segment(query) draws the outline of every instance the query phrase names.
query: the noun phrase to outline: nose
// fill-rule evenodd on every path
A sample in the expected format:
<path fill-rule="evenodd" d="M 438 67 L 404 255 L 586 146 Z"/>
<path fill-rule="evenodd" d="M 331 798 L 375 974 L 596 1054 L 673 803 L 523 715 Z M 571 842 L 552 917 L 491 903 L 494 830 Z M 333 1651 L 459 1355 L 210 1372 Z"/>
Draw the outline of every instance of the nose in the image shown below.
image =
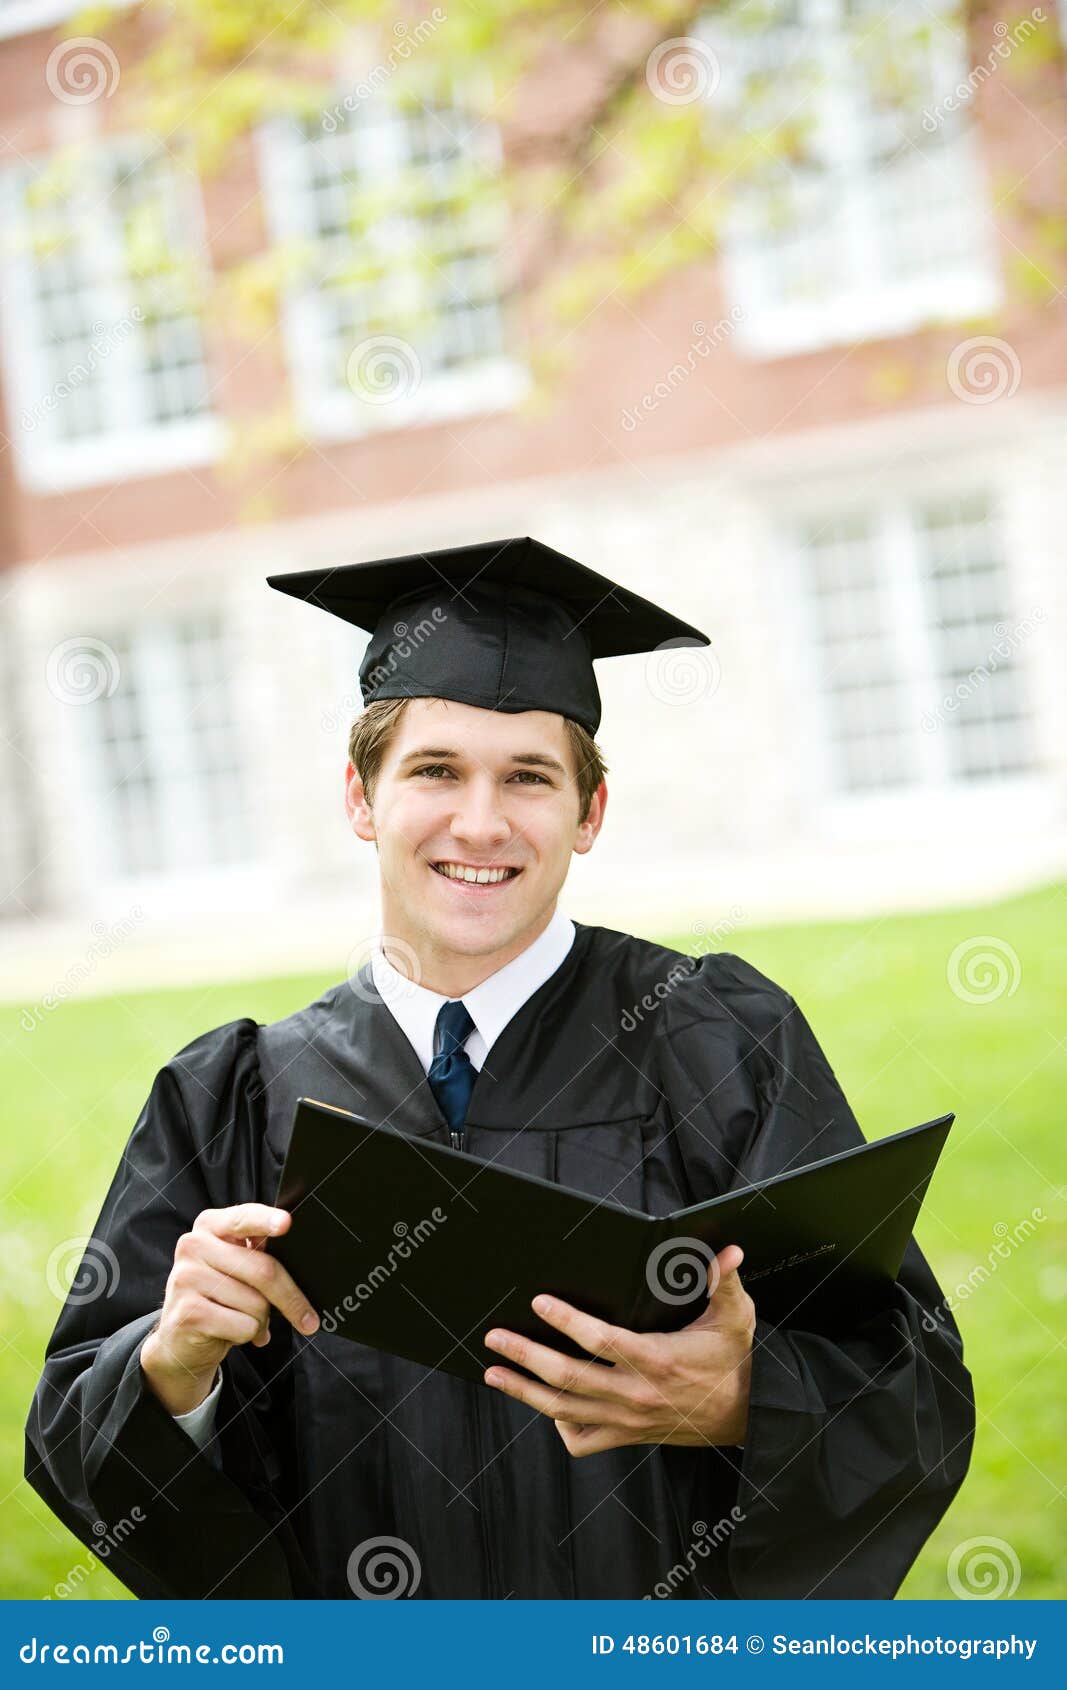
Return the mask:
<path fill-rule="evenodd" d="M 512 830 L 503 808 L 502 796 L 496 782 L 488 772 L 484 771 L 462 783 L 450 826 L 452 837 L 482 851 L 499 846 L 509 838 Z"/>

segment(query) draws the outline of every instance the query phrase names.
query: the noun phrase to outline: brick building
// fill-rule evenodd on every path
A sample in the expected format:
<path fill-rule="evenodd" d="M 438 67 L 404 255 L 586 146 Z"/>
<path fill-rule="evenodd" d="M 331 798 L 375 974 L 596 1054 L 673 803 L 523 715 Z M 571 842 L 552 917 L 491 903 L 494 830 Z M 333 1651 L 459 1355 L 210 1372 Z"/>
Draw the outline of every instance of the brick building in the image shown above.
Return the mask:
<path fill-rule="evenodd" d="M 640 590 L 711 633 L 710 652 L 664 652 L 600 665 L 612 805 L 596 851 L 575 865 L 565 906 L 575 916 L 643 930 L 726 929 L 770 913 L 864 911 L 979 897 L 1048 877 L 1064 862 L 1067 682 L 1052 633 L 1064 610 L 1063 537 L 1067 530 L 1067 306 L 1047 239 L 1064 180 L 1067 86 L 1051 5 L 1008 24 L 936 17 L 911 111 L 880 103 L 841 45 L 876 0 L 784 0 L 742 41 L 712 19 L 700 40 L 721 101 L 742 61 L 788 73 L 800 45 L 815 71 L 802 88 L 817 166 L 732 193 L 721 252 L 635 302 L 609 294 L 568 337 L 569 363 L 547 406 L 530 406 L 522 342 L 502 296 L 500 260 L 514 234 L 506 214 L 434 215 L 469 162 L 491 172 L 506 138 L 448 108 L 397 111 L 385 97 L 339 103 L 320 125 L 267 124 L 217 177 L 193 183 L 111 118 L 108 52 L 95 43 L 96 98 L 61 89 L 64 7 L 13 0 L 0 8 L 0 190 L 5 216 L 1 390 L 9 448 L 0 460 L 0 675 L 7 723 L 0 751 L 0 871 L 10 957 L 70 954 L 70 933 L 137 927 L 146 971 L 203 973 L 346 955 L 374 930 L 375 864 L 347 829 L 340 793 L 362 636 L 265 588 L 268 573 L 528 532 Z M 297 239 L 315 262 L 261 333 L 206 326 L 174 282 L 136 272 L 127 231 L 147 216 L 191 273 Z M 426 204 L 362 248 L 345 224 L 345 184 L 370 171 L 383 185 L 412 162 L 425 175 Z M 405 257 L 430 248 L 418 334 L 390 334 L 390 290 L 421 273 Z M 241 468 L 240 445 L 265 433 L 282 395 L 291 396 L 303 438 Z M 75 141 L 79 164 L 58 196 L 34 190 L 40 163 Z"/>

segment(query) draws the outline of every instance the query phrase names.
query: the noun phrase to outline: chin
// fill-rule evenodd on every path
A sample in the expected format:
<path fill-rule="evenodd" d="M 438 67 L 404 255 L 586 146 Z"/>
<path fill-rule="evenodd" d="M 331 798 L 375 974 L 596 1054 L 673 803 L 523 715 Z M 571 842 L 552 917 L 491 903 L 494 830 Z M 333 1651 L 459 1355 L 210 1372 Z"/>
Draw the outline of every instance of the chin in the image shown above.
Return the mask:
<path fill-rule="evenodd" d="M 458 954 L 473 956 L 491 955 L 511 943 L 522 928 L 509 921 L 505 926 L 497 923 L 485 924 L 459 921 L 438 927 L 432 935 L 435 945 Z"/>

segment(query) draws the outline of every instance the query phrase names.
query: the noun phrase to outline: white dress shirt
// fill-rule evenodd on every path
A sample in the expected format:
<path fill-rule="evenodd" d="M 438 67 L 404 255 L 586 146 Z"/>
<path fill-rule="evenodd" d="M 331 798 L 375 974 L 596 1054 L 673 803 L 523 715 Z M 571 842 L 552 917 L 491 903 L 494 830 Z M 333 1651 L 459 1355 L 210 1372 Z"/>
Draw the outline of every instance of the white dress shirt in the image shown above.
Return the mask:
<path fill-rule="evenodd" d="M 557 907 L 545 929 L 524 951 L 461 997 L 475 1025 L 463 1044 L 473 1066 L 478 1070 L 506 1025 L 535 991 L 559 968 L 573 944 L 576 927 Z M 389 962 L 379 944 L 370 958 L 374 986 L 414 1049 L 425 1072 L 432 1065 L 435 1027 L 438 1013 L 449 998 L 406 978 Z M 222 1385 L 221 1368 L 211 1392 L 197 1408 L 173 1418 L 202 1450 L 212 1435 L 216 1408 Z M 218 1466 L 215 1445 L 208 1456 Z"/>

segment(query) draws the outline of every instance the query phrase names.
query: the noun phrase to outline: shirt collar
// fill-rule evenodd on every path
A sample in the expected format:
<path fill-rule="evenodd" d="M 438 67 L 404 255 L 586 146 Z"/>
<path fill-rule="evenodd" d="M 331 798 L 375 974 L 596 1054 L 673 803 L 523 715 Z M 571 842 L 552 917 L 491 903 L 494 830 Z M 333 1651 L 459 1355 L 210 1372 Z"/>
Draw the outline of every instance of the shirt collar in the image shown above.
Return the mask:
<path fill-rule="evenodd" d="M 485 1056 L 508 1023 L 533 993 L 557 970 L 569 952 L 575 936 L 575 923 L 556 908 L 546 928 L 525 950 L 461 997 L 474 1023 L 474 1031 L 469 1037 L 468 1054 Z M 442 1005 L 450 999 L 406 978 L 389 962 L 378 941 L 371 958 L 373 984 L 428 1071 L 433 1058 L 433 1041 L 437 1015 Z"/>

